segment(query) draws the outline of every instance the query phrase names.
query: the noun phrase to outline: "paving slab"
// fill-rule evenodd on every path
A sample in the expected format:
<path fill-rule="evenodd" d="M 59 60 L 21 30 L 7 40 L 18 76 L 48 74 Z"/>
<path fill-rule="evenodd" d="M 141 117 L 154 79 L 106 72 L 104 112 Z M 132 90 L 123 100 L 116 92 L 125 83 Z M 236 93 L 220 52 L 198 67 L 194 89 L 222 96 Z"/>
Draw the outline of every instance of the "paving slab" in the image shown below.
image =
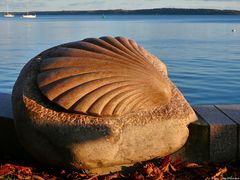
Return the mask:
<path fill-rule="evenodd" d="M 229 161 L 237 159 L 238 148 L 237 129 L 237 124 L 228 117 L 217 108 L 213 105 L 202 105 L 200 106 L 194 106 L 194 109 L 200 117 L 206 121 L 209 125 L 209 160 L 215 162 L 220 162 Z"/>
<path fill-rule="evenodd" d="M 216 105 L 217 108 L 221 111 L 227 116 L 231 119 L 236 123 L 237 123 L 238 127 L 238 137 L 237 135 L 238 141 L 238 159 L 240 159 L 240 105 Z"/>
<path fill-rule="evenodd" d="M 239 125 L 240 125 L 240 105 L 238 104 L 234 105 L 215 105 L 217 108 L 230 118 Z"/>

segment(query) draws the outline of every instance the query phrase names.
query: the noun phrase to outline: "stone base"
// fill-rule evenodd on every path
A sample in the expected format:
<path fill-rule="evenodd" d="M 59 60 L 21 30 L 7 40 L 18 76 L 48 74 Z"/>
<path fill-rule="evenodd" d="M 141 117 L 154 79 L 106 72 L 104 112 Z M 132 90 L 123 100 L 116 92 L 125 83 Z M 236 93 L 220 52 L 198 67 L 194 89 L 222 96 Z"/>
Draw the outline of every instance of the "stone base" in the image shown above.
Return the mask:
<path fill-rule="evenodd" d="M 240 151 L 239 134 L 240 110 L 240 105 L 213 105 L 209 106 L 198 106 L 194 107 L 195 110 L 199 117 L 199 120 L 189 125 L 190 134 L 187 142 L 183 148 L 171 155 L 171 159 L 180 159 L 183 161 L 199 162 L 208 161 L 220 162 L 229 161 L 240 159 L 239 153 Z M 18 141 L 15 130 L 11 112 L 11 96 L 8 94 L 0 93 L 0 140 L 1 144 L 0 153 L 0 157 L 7 157 L 9 156 L 18 159 L 32 159 L 25 151 Z M 92 169 L 89 173 L 109 172 L 110 171 L 112 172 L 121 170 L 126 169 L 127 166 L 131 166 L 131 164 L 127 164 L 129 165 L 110 167 L 102 169 Z"/>

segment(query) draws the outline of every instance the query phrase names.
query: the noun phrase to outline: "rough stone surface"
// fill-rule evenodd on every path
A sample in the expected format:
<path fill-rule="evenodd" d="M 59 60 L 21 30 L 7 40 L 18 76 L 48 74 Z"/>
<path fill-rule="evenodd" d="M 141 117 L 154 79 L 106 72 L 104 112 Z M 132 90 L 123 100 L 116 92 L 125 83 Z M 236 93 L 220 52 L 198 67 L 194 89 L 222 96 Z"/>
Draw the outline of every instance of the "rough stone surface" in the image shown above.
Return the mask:
<path fill-rule="evenodd" d="M 92 173 L 96 172 L 102 174 L 112 171 L 118 170 L 123 166 L 127 166 L 137 162 L 165 156 L 174 152 L 182 147 L 186 141 L 189 133 L 187 125 L 196 120 L 196 115 L 179 91 L 167 77 L 166 67 L 162 62 L 139 46 L 136 43 L 125 38 L 104 38 L 98 39 L 88 39 L 83 41 L 66 44 L 50 49 L 40 54 L 27 63 L 21 72 L 14 86 L 13 93 L 13 111 L 17 133 L 22 144 L 31 155 L 40 161 L 54 165 L 88 169 Z M 88 96 L 91 106 L 86 106 L 83 101 L 86 96 L 77 96 L 81 91 L 66 90 L 63 86 L 64 93 L 56 97 L 51 88 L 55 87 L 56 83 L 48 81 L 49 79 L 59 77 L 54 72 L 47 75 L 42 75 L 50 66 L 47 61 L 53 62 L 53 69 L 58 69 L 57 65 L 64 66 L 80 66 L 72 62 L 68 57 L 77 57 L 77 61 L 84 61 L 92 56 L 99 57 L 97 61 L 89 62 L 94 68 L 94 72 L 98 69 L 103 69 L 103 72 L 112 71 L 119 71 L 138 84 L 138 79 L 130 69 L 136 66 L 140 69 L 139 80 L 143 82 L 144 86 L 134 86 L 135 90 L 145 94 L 140 96 L 141 102 L 138 98 L 136 105 L 130 103 L 135 100 L 130 97 L 131 101 L 119 104 L 121 111 L 99 111 L 101 104 L 91 110 L 95 102 L 94 96 Z M 112 68 L 100 63 L 96 69 L 95 66 L 101 61 L 105 61 L 111 63 L 118 60 L 122 63 L 131 63 L 125 66 L 116 67 Z M 72 103 L 73 97 L 75 106 L 67 106 L 68 101 Z M 148 82 L 146 77 L 140 74 L 145 73 L 149 75 Z M 152 71 L 155 76 L 150 76 L 148 71 Z M 66 65 L 57 61 L 66 61 Z M 96 79 L 99 75 L 97 72 L 94 77 Z M 76 87 L 84 87 L 81 83 Z M 90 87 L 89 94 L 94 91 Z M 71 95 L 64 99 L 69 92 Z M 120 75 L 113 74 L 114 78 Z M 136 49 L 142 53 L 137 54 Z M 54 60 L 47 60 L 45 59 L 54 58 Z M 85 111 L 80 108 L 84 106 Z M 45 87 L 43 82 L 47 82 Z M 57 89 L 62 87 L 61 84 Z M 124 56 L 123 60 L 120 59 Z"/>

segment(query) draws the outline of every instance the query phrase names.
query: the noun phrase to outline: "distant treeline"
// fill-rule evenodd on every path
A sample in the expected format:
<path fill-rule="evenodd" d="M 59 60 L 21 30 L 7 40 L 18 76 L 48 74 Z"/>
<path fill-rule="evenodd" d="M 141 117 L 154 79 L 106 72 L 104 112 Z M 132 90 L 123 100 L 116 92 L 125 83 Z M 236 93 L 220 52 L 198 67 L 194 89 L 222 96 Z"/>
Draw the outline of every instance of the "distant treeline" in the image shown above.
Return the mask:
<path fill-rule="evenodd" d="M 226 10 L 206 9 L 186 9 L 166 8 L 159 8 L 157 9 L 150 9 L 130 10 L 124 10 L 120 9 L 112 10 L 101 10 L 81 11 L 41 11 L 35 12 L 36 14 L 41 15 L 240 15 L 240 11 L 234 10 Z M 16 16 L 18 14 L 22 14 L 25 12 L 15 12 Z"/>

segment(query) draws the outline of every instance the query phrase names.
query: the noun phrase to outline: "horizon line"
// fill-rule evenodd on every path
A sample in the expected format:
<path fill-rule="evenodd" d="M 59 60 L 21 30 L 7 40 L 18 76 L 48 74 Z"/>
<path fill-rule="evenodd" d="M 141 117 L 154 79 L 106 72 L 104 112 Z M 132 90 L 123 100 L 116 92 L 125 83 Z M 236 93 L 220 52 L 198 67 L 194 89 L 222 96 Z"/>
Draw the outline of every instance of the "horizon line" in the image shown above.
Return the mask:
<path fill-rule="evenodd" d="M 240 12 L 240 10 L 234 9 L 223 9 L 207 8 L 172 8 L 165 7 L 161 8 L 151 8 L 141 9 L 143 8 L 137 9 L 100 9 L 84 10 L 46 10 L 48 11 L 43 10 L 39 10 L 35 11 L 29 10 L 29 12 L 86 12 L 103 11 L 131 11 L 148 10 L 156 10 L 167 9 L 171 10 L 169 9 L 175 10 L 173 9 L 180 10 L 210 10 L 215 11 L 213 10 L 220 11 L 233 11 Z M 11 11 L 9 12 L 20 13 L 24 13 L 27 11 Z M 1 11 L 0 13 L 4 13 L 7 11 Z"/>

